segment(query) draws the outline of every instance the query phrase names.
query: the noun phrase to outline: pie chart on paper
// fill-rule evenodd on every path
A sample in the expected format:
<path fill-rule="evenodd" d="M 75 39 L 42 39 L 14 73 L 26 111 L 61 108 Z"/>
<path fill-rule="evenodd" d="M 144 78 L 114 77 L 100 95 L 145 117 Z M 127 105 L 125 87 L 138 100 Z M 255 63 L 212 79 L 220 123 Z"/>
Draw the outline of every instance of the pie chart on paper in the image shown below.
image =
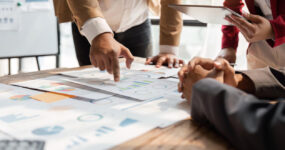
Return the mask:
<path fill-rule="evenodd" d="M 43 136 L 52 135 L 59 134 L 64 128 L 60 126 L 47 126 L 49 127 L 44 127 L 33 130 L 32 133 L 39 136 Z"/>

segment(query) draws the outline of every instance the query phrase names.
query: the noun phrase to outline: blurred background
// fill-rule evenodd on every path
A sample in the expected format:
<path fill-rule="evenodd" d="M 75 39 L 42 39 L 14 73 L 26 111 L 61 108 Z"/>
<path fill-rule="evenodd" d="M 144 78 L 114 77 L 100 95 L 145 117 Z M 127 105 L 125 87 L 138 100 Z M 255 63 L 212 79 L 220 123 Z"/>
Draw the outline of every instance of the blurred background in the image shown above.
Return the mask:
<path fill-rule="evenodd" d="M 20 72 L 26 72 L 37 71 L 39 66 L 41 70 L 54 69 L 56 66 L 56 55 L 36 57 L 24 57 L 20 59 L 16 57 L 14 58 L 7 59 L 6 53 L 9 53 L 12 49 L 17 47 L 17 40 L 21 41 L 21 39 L 29 39 L 29 34 L 25 34 L 19 39 L 15 40 L 15 37 L 8 37 L 12 34 L 15 34 L 21 30 L 20 25 L 24 22 L 20 18 L 16 18 L 12 25 L 19 25 L 13 29 L 5 29 L 5 26 L 1 26 L 1 14 L 3 17 L 3 7 L 0 7 L 0 53 L 2 55 L 0 61 L 0 76 L 11 74 L 16 74 Z M 208 24 L 207 26 L 197 24 L 193 24 L 184 24 L 179 51 L 179 56 L 187 61 L 196 56 L 215 58 L 221 48 L 221 26 L 219 25 Z M 60 53 L 58 56 L 58 66 L 70 68 L 79 66 L 76 57 L 73 42 L 70 23 L 63 23 L 59 25 L 59 32 L 60 44 L 59 42 Z M 45 11 L 53 12 L 51 1 L 45 0 L 21 0 L 17 1 L 11 0 L 0 0 L 0 6 L 11 4 L 15 5 L 16 3 L 17 8 L 21 7 L 21 10 L 31 13 L 38 15 Z M 240 41 L 237 56 L 237 69 L 246 69 L 246 49 L 248 44 L 240 34 Z M 159 26 L 156 22 L 159 18 L 150 14 L 150 18 L 153 19 L 152 32 L 154 47 L 153 55 L 156 55 L 159 51 Z M 50 38 L 40 33 L 37 28 L 33 28 L 32 31 L 37 33 L 42 36 L 31 40 L 31 47 L 36 47 L 30 49 L 33 51 L 37 51 L 37 47 L 38 41 L 42 40 L 57 44 L 57 38 L 56 33 Z M 213 5 L 221 6 L 224 0 L 183 0 L 183 4 L 190 4 Z M 196 19 L 183 15 L 184 22 L 196 20 Z M 19 12 L 13 12 L 12 16 L 24 15 Z M 9 45 L 5 42 L 8 38 L 12 38 Z M 54 24 L 54 28 L 56 29 L 56 24 Z M 48 30 L 44 32 L 51 33 Z M 8 28 L 12 28 L 12 26 L 8 26 Z M 18 53 L 12 55 L 16 56 Z M 46 18 L 45 21 L 49 21 Z M 53 48 L 57 50 L 57 47 Z M 2 15 L 1 13 L 2 8 Z"/>

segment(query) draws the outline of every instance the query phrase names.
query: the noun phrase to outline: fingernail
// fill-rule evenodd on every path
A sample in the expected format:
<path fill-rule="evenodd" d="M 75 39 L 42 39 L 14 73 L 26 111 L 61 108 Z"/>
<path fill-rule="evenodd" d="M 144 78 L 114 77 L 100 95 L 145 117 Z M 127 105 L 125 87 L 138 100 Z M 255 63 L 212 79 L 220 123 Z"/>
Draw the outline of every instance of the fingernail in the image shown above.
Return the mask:
<path fill-rule="evenodd" d="M 250 14 L 248 13 L 247 12 L 243 10 L 242 13 L 242 15 L 247 16 Z"/>
<path fill-rule="evenodd" d="M 222 62 L 215 61 L 215 64 L 219 66 L 223 65 L 220 63 Z"/>

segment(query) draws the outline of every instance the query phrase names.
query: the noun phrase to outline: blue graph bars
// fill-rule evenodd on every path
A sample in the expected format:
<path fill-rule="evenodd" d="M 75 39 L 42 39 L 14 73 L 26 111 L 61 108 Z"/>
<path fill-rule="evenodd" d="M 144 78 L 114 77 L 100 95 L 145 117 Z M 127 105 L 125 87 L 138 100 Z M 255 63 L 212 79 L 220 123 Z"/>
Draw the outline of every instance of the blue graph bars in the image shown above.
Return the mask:
<path fill-rule="evenodd" d="M 96 130 L 96 134 L 94 135 L 98 136 L 101 136 L 105 134 L 107 134 L 116 130 L 113 129 L 105 126 L 104 126 L 100 127 L 100 128 Z"/>
<path fill-rule="evenodd" d="M 122 91 L 123 91 L 136 88 L 142 87 L 150 84 L 154 82 L 145 80 L 143 81 L 133 81 L 132 84 L 131 84 L 126 87 L 119 87 L 119 90 Z"/>

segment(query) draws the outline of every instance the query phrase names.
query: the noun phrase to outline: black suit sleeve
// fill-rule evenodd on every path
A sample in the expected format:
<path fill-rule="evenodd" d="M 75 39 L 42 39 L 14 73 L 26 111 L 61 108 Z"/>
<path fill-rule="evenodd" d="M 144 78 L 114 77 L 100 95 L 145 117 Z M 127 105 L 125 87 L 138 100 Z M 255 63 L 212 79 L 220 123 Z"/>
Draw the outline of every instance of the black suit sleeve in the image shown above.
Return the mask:
<path fill-rule="evenodd" d="M 261 100 L 238 89 L 220 83 L 212 79 L 204 79 L 194 84 L 192 91 L 192 99 L 191 114 L 193 120 L 203 123 L 210 124 L 239 150 L 285 150 L 285 102 L 281 101 L 281 100 L 274 104 L 270 103 L 270 101 Z"/>

